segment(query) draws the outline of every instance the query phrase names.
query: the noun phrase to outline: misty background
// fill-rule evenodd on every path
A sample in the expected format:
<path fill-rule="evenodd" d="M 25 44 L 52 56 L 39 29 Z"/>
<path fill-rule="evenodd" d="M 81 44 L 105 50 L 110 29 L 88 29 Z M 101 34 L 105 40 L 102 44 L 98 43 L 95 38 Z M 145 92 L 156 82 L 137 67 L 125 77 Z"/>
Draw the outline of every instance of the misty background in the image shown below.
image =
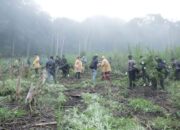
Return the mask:
<path fill-rule="evenodd" d="M 103 16 L 97 16 L 89 18 L 81 22 L 79 22 L 66 18 L 58 18 L 54 19 L 47 13 L 41 10 L 41 9 L 36 3 L 31 0 L 0 0 L 0 56 L 30 56 L 35 54 L 48 55 L 60 55 L 70 53 L 74 54 L 78 54 L 83 51 L 86 52 L 106 52 L 114 51 L 118 52 L 127 50 L 129 46 L 134 46 L 138 45 L 145 48 L 149 48 L 161 50 L 167 47 L 173 47 L 180 44 L 180 21 L 174 22 L 164 18 L 159 14 L 150 14 L 145 17 L 131 19 L 130 21 L 126 22 L 120 19 L 111 18 Z"/>

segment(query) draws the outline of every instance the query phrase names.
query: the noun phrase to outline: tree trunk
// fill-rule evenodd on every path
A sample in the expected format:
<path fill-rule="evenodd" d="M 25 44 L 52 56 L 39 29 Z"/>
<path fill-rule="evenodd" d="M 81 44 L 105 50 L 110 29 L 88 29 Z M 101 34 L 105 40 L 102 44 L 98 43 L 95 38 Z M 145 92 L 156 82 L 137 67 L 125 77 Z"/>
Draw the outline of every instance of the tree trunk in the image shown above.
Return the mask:
<path fill-rule="evenodd" d="M 61 48 L 61 57 L 62 57 L 64 49 L 64 41 L 65 41 L 63 37 Z"/>
<path fill-rule="evenodd" d="M 12 59 L 14 57 L 15 53 L 15 41 L 13 37 L 12 42 Z"/>
<path fill-rule="evenodd" d="M 26 56 L 29 57 L 30 55 L 30 44 L 27 40 L 27 45 L 26 52 Z"/>
<path fill-rule="evenodd" d="M 81 47 L 80 42 L 79 40 L 79 50 L 78 55 L 80 56 L 81 51 Z"/>
<path fill-rule="evenodd" d="M 56 41 L 56 51 L 55 55 L 57 56 L 59 52 L 59 39 L 57 34 Z"/>

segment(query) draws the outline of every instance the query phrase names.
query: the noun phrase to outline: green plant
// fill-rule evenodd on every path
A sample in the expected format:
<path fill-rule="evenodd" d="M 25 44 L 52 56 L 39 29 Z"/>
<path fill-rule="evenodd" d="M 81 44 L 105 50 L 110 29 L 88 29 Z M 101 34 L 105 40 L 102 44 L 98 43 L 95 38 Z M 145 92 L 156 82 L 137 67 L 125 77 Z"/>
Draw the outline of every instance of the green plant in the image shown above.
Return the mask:
<path fill-rule="evenodd" d="M 106 129 L 107 130 L 111 130 L 111 125 L 108 123 L 111 116 L 111 114 L 109 114 L 107 110 L 98 103 L 96 102 L 97 103 L 90 104 L 85 111 L 81 112 L 76 108 L 71 109 L 64 117 L 63 123 L 64 125 L 64 130 L 98 130 L 102 130 Z"/>
<path fill-rule="evenodd" d="M 180 82 L 176 81 L 178 82 L 171 82 L 171 84 L 168 88 L 169 93 L 170 91 L 171 97 L 171 98 L 173 102 L 176 107 L 180 108 L 180 101 L 179 103 L 180 99 Z"/>
<path fill-rule="evenodd" d="M 99 102 L 101 99 L 101 97 L 100 96 L 96 94 L 84 93 L 83 92 L 82 97 L 83 99 L 86 104 L 90 104 L 95 102 Z"/>
<path fill-rule="evenodd" d="M 16 80 L 7 80 L 2 84 L 1 84 L 0 88 L 1 92 L 0 90 L 0 96 L 5 96 L 15 94 L 16 90 Z"/>
<path fill-rule="evenodd" d="M 66 89 L 63 85 L 57 84 L 46 84 L 41 90 L 40 96 L 38 96 L 38 100 L 37 98 L 40 107 L 42 105 L 48 106 L 54 108 L 58 108 L 62 106 L 65 101 L 66 103 L 66 97 L 63 93 Z"/>
<path fill-rule="evenodd" d="M 23 110 L 18 109 L 14 110 L 10 110 L 6 108 L 0 108 L 0 121 L 13 120 L 15 118 L 21 117 L 25 115 L 27 113 Z"/>
<path fill-rule="evenodd" d="M 140 125 L 135 119 L 129 118 L 112 118 L 110 121 L 112 125 L 112 129 L 110 130 L 145 130 L 145 128 Z"/>
<path fill-rule="evenodd" d="M 175 120 L 169 117 L 163 118 L 165 117 L 159 117 L 155 118 L 152 122 L 153 129 L 154 128 L 160 130 L 179 130 L 180 126 L 179 122 L 176 118 Z"/>
<path fill-rule="evenodd" d="M 129 103 L 129 106 L 133 108 L 134 111 L 138 111 L 149 112 L 161 112 L 162 110 L 162 108 L 160 106 L 156 105 L 155 106 L 152 102 L 145 99 L 138 98 L 136 99 L 131 99 Z"/>

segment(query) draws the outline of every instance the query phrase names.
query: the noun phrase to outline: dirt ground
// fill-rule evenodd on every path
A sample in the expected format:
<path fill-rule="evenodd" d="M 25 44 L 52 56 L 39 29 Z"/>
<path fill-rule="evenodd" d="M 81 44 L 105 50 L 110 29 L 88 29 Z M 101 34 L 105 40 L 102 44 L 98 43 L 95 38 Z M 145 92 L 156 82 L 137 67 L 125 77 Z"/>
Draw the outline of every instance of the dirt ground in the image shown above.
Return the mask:
<path fill-rule="evenodd" d="M 29 111 L 29 114 L 25 117 L 16 119 L 16 120 L 4 122 L 0 124 L 0 130 L 28 130 L 26 129 L 33 130 L 55 130 L 57 129 L 54 112 L 51 108 L 43 108 L 32 114 Z M 157 104 L 162 107 L 167 111 L 172 114 L 176 112 L 177 111 L 175 107 L 174 107 L 169 99 L 169 95 L 166 91 L 158 90 L 154 91 L 147 87 L 143 88 L 144 87 L 139 87 L 132 90 L 127 89 L 127 95 L 128 96 L 124 97 L 118 93 L 122 91 L 119 86 L 115 85 L 111 86 L 111 91 L 116 99 L 115 100 L 121 103 L 127 104 L 128 103 L 128 99 L 133 98 L 142 98 L 150 100 L 156 104 Z M 82 99 L 81 94 L 84 93 L 97 93 L 105 97 L 107 94 L 107 90 L 103 83 L 99 83 L 101 84 L 97 84 L 95 87 L 77 88 L 78 89 L 71 88 L 67 88 L 67 89 L 64 93 L 67 97 L 68 98 L 63 107 L 65 109 L 71 108 L 75 106 L 79 106 L 82 109 L 86 108 L 86 106 Z M 133 113 L 129 110 L 128 110 L 124 112 L 119 111 L 115 111 L 114 110 L 113 115 L 117 117 L 121 117 L 132 116 L 138 118 L 143 125 L 147 124 L 148 120 L 153 117 L 158 115 L 159 114 L 160 116 L 160 113 L 156 113 L 156 115 L 152 115 L 151 113 L 145 115 L 141 113 Z M 74 83 L 80 82 L 73 78 L 71 79 L 65 79 L 61 80 L 61 84 L 65 83 L 70 85 Z M 13 108 L 22 107 L 27 107 L 25 106 L 18 106 L 18 104 L 13 103 L 11 104 L 5 104 L 9 107 Z"/>

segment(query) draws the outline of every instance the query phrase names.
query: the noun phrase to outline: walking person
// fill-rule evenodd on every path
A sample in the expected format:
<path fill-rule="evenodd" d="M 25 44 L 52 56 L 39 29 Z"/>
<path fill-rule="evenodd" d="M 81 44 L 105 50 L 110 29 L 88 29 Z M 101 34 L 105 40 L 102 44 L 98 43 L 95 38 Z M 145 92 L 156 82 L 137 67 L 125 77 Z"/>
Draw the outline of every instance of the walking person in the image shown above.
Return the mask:
<path fill-rule="evenodd" d="M 35 58 L 33 62 L 33 66 L 35 70 L 35 73 L 38 74 L 39 74 L 39 70 L 41 66 L 40 63 L 40 57 L 36 54 Z"/>
<path fill-rule="evenodd" d="M 140 62 L 141 70 L 142 78 L 144 83 L 143 86 L 147 86 L 149 83 L 149 76 L 146 71 L 147 67 L 146 69 L 146 59 L 142 56 L 140 56 Z"/>
<path fill-rule="evenodd" d="M 173 58 L 171 59 L 172 63 L 172 67 L 174 71 L 175 80 L 180 80 L 180 62 Z"/>
<path fill-rule="evenodd" d="M 79 56 L 76 58 L 76 60 L 74 66 L 75 73 L 75 77 L 78 79 L 82 78 L 80 77 L 82 76 L 80 76 L 83 68 L 82 63 L 82 62 Z"/>
<path fill-rule="evenodd" d="M 65 78 L 69 75 L 69 68 L 70 68 L 68 63 L 67 60 L 63 54 L 61 62 L 61 67 L 64 79 Z"/>
<path fill-rule="evenodd" d="M 87 72 L 86 68 L 87 70 L 87 65 L 86 67 L 87 63 L 87 57 L 85 55 L 81 57 L 82 64 L 83 66 L 82 73 L 85 73 L 85 70 Z"/>
<path fill-rule="evenodd" d="M 98 57 L 99 56 L 95 55 L 92 60 L 91 65 L 90 63 L 90 68 L 92 71 L 92 81 L 95 86 L 96 82 L 97 71 L 98 65 Z"/>
<path fill-rule="evenodd" d="M 135 65 L 136 65 L 135 60 L 134 61 L 132 55 L 129 55 L 128 58 L 129 59 L 128 62 L 128 70 L 129 84 L 129 89 L 131 89 L 135 87 L 136 72 Z"/>
<path fill-rule="evenodd" d="M 56 65 L 53 57 L 51 56 L 49 60 L 47 61 L 46 65 L 46 69 L 48 73 L 48 81 L 50 81 L 52 75 L 54 82 L 55 84 L 56 82 Z"/>
<path fill-rule="evenodd" d="M 161 58 L 157 57 L 156 58 L 157 66 L 156 67 L 157 73 L 157 77 L 159 81 L 161 88 L 164 89 L 164 85 L 165 73 L 166 65 Z M 155 86 L 155 89 L 157 89 L 157 86 Z"/>
<path fill-rule="evenodd" d="M 105 57 L 106 56 L 102 56 L 102 60 L 100 64 L 100 65 L 102 72 L 102 80 L 105 80 L 110 81 L 111 84 L 110 74 L 111 72 L 111 66 L 109 62 Z"/>

